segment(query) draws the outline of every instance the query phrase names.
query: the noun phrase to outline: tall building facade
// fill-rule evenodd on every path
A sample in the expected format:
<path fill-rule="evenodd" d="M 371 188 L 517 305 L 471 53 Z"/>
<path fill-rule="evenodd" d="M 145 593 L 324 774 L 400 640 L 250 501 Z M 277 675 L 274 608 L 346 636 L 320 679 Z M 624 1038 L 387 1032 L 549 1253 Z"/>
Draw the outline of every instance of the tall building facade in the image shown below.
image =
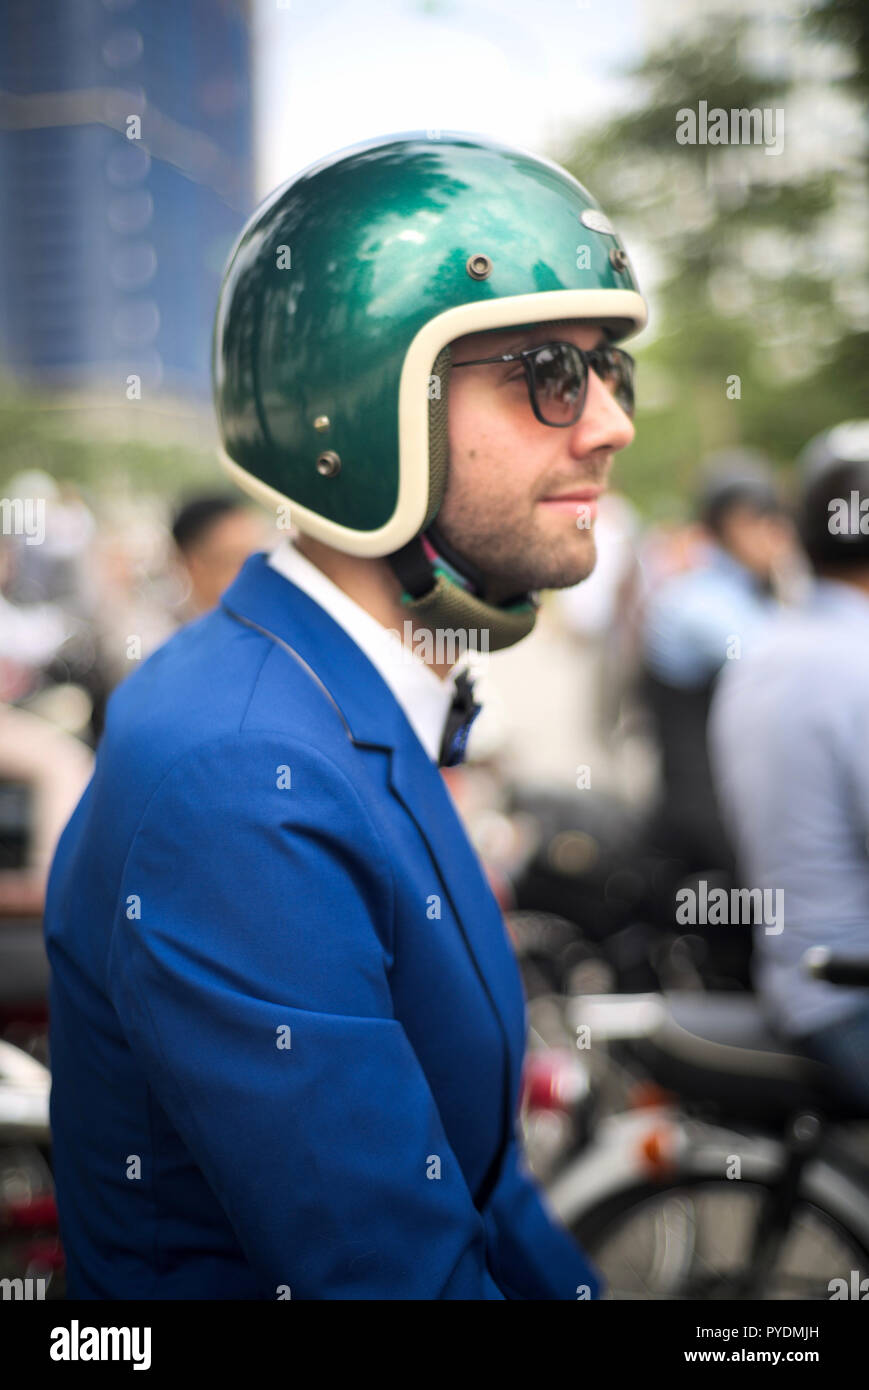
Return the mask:
<path fill-rule="evenodd" d="M 210 334 L 222 266 L 254 200 L 248 4 L 240 0 L 6 0 L 0 8 L 0 371 L 41 385 L 110 387 L 138 377 L 143 392 L 204 395 L 209 389 Z"/>

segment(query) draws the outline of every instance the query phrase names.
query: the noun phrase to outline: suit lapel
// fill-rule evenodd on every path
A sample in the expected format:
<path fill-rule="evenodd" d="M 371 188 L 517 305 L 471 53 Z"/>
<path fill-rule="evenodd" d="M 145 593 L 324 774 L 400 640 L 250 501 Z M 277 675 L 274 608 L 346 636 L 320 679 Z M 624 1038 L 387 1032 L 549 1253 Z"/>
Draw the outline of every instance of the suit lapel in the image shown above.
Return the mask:
<path fill-rule="evenodd" d="M 499 908 L 442 777 L 415 737 L 406 738 L 392 749 L 390 779 L 393 790 L 429 848 L 467 948 L 503 1029 L 509 1058 L 511 1093 L 515 1093 L 524 1045 L 524 1000 L 519 973 Z"/>
<path fill-rule="evenodd" d="M 336 704 L 354 745 L 383 749 L 390 756 L 390 785 L 428 847 L 475 968 L 505 1035 L 511 1093 L 515 1094 L 524 1041 L 524 1001 L 520 979 L 501 915 L 442 777 L 423 748 L 388 685 L 347 631 L 304 591 L 268 565 L 264 551 L 251 556 L 221 599 L 223 608 L 291 647 Z"/>

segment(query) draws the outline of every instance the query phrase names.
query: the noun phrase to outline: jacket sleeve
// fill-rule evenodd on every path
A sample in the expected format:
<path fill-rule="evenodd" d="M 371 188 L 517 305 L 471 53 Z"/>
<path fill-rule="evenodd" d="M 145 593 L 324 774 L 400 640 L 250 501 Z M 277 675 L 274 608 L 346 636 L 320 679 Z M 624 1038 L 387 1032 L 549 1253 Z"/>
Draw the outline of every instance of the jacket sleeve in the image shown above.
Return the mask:
<path fill-rule="evenodd" d="M 124 866 L 108 963 L 108 990 L 128 1041 L 153 1090 L 220 1202 L 267 1299 L 503 1299 L 486 1265 L 486 1229 L 449 1144 L 424 1072 L 392 1007 L 387 974 L 392 957 L 393 882 L 383 845 L 353 785 L 329 758 L 281 734 L 251 732 L 212 740 L 175 763 L 149 799 Z"/>
<path fill-rule="evenodd" d="M 604 1289 L 602 1277 L 576 1242 L 547 1205 L 545 1197 L 527 1166 L 515 1135 L 506 1151 L 499 1179 L 487 1207 L 487 1223 L 492 1237 L 493 1269 L 500 1287 L 513 1299 L 581 1301 L 600 1298 Z"/>

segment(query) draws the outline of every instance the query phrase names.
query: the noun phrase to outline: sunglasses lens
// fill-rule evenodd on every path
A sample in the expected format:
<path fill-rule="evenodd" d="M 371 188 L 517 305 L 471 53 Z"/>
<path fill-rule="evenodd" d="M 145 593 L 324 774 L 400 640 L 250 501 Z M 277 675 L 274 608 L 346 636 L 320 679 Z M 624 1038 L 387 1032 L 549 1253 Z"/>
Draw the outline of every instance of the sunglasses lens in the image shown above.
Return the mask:
<path fill-rule="evenodd" d="M 530 358 L 533 386 L 537 407 L 542 418 L 550 425 L 567 425 L 578 419 L 585 401 L 587 374 L 581 356 L 570 343 L 556 343 L 543 346 Z"/>
<path fill-rule="evenodd" d="M 622 410 L 629 416 L 633 416 L 635 403 L 634 392 L 634 364 L 629 355 L 616 347 L 597 349 L 591 354 L 592 366 L 595 372 L 612 393 Z"/>

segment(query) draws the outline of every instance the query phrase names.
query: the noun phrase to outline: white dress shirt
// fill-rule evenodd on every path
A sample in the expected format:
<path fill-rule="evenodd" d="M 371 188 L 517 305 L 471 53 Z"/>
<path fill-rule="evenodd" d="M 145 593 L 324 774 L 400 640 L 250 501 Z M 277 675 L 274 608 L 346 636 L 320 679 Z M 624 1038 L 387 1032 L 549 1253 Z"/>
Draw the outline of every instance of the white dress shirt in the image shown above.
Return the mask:
<path fill-rule="evenodd" d="M 304 591 L 339 623 L 374 665 L 390 688 L 430 758 L 437 764 L 447 716 L 455 691 L 454 678 L 461 661 L 452 667 L 444 680 L 392 631 L 385 627 L 339 587 L 294 546 L 290 538 L 285 538 L 269 555 L 269 565 Z"/>

